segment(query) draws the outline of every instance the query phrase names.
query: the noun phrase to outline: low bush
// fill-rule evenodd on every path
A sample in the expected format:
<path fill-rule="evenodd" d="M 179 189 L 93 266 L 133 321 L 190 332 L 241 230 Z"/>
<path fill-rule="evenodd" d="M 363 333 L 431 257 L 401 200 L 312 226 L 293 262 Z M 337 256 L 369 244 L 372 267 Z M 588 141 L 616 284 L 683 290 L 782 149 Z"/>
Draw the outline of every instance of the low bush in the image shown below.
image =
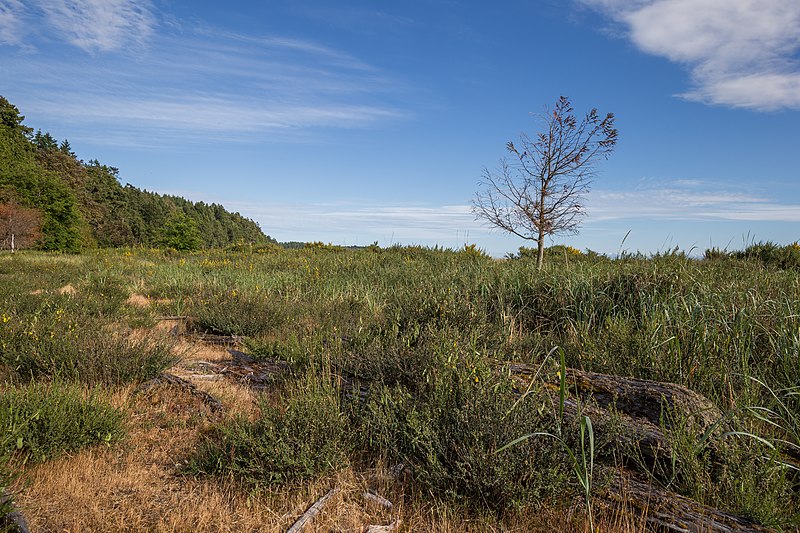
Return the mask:
<path fill-rule="evenodd" d="M 234 289 L 221 291 L 208 287 L 194 304 L 190 310 L 194 317 L 193 326 L 199 330 L 226 335 L 257 336 L 274 331 L 286 322 L 292 315 L 290 306 L 281 300 L 266 297 L 266 295 L 255 291 Z"/>
<path fill-rule="evenodd" d="M 658 482 L 669 489 L 721 510 L 748 517 L 768 526 L 779 527 L 798 523 L 799 496 L 794 487 L 797 476 L 793 466 L 785 465 L 779 451 L 768 441 L 749 432 L 745 420 L 730 412 L 711 435 L 694 431 L 686 416 L 676 419 L 671 415 L 670 430 L 664 433 L 669 436 L 670 452 L 668 456 L 657 461 L 649 469 Z"/>
<path fill-rule="evenodd" d="M 759 261 L 765 265 L 782 269 L 800 269 L 800 244 L 796 242 L 786 246 L 782 246 L 768 241 L 754 244 L 741 251 L 733 252 L 731 256 L 741 259 L 749 259 Z"/>
<path fill-rule="evenodd" d="M 514 394 L 510 378 L 499 375 L 478 361 L 461 362 L 442 365 L 425 376 L 427 384 L 420 394 L 413 395 L 402 386 L 384 386 L 374 393 L 359 417 L 365 448 L 393 463 L 405 463 L 416 481 L 433 494 L 473 510 L 487 509 L 500 513 L 520 505 L 553 503 L 555 498 L 570 490 L 570 465 L 562 447 L 554 439 L 532 438 L 497 453 L 504 446 L 527 432 L 556 432 L 551 401 L 547 395 L 533 391 L 522 397 Z"/>
<path fill-rule="evenodd" d="M 253 422 L 240 416 L 214 429 L 200 446 L 189 464 L 189 471 L 198 474 L 229 476 L 256 490 L 268 486 L 312 478 L 348 464 L 349 450 L 347 418 L 340 411 L 338 391 L 316 376 L 309 375 L 307 380 L 288 386 L 283 405 L 275 406 L 262 397 L 260 404 L 261 416 Z"/>
<path fill-rule="evenodd" d="M 116 326 L 97 320 L 85 319 L 82 323 L 70 317 L 60 308 L 47 309 L 32 317 L 18 320 L 7 315 L 8 321 L 0 316 L 0 332 L 2 339 L 0 346 L 0 360 L 12 374 L 24 379 L 47 377 L 93 384 L 122 384 L 150 379 L 175 363 L 177 358 L 172 352 L 173 341 L 162 337 L 133 337 L 116 330 Z"/>
<path fill-rule="evenodd" d="M 124 414 L 94 392 L 88 392 L 80 385 L 57 383 L 33 383 L 23 386 L 13 386 L 0 393 L 0 426 L 10 438 L 3 440 L 1 453 L 6 456 L 19 455 L 26 461 L 38 462 L 91 445 L 116 441 L 124 434 L 123 428 Z"/>

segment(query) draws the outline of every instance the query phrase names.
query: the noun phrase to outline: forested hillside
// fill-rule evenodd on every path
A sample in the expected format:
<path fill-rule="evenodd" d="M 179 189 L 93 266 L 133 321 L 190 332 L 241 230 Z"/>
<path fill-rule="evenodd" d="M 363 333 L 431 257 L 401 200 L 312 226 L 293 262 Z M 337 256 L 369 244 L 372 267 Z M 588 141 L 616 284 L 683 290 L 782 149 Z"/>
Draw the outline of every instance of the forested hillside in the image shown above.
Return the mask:
<path fill-rule="evenodd" d="M 59 142 L 48 133 L 37 131 L 23 124 L 24 118 L 16 107 L 0 95 L 0 207 L 0 246 L 7 247 L 11 230 L 31 232 L 38 237 L 30 244 L 44 250 L 77 251 L 82 248 L 128 246 L 167 247 L 185 250 L 222 247 L 237 243 L 258 244 L 275 241 L 263 233 L 255 222 L 236 213 L 227 212 L 222 205 L 190 201 L 180 197 L 153 193 L 119 181 L 118 169 L 93 160 L 85 162 L 76 157 L 67 140 Z M 14 212 L 34 213 L 26 226 L 13 219 Z"/>

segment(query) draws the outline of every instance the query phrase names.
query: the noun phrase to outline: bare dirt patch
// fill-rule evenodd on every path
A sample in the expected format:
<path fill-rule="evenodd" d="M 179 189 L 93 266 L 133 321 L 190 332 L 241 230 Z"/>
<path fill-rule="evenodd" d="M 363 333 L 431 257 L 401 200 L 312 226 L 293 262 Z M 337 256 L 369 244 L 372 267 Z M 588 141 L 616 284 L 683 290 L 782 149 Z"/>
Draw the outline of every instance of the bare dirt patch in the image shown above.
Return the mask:
<path fill-rule="evenodd" d="M 77 289 L 72 285 L 70 284 L 66 284 L 68 285 L 63 286 L 56 290 L 56 293 L 62 295 L 66 294 L 67 295 L 73 295 L 77 293 Z"/>
<path fill-rule="evenodd" d="M 149 298 L 143 295 L 134 293 L 124 302 L 127 304 L 136 307 L 144 308 L 149 307 L 151 303 Z"/>

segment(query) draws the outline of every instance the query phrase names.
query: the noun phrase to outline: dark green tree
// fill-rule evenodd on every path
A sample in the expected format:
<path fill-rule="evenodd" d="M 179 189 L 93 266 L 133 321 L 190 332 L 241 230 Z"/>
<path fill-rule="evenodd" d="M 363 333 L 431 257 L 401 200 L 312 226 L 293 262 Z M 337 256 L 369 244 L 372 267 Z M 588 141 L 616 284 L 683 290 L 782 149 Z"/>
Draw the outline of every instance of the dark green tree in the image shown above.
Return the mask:
<path fill-rule="evenodd" d="M 80 246 L 80 227 L 81 219 L 72 190 L 55 175 L 42 167 L 37 160 L 37 151 L 31 140 L 31 129 L 22 124 L 24 117 L 20 115 L 18 110 L 4 98 L 0 96 L 0 201 L 15 201 L 22 207 L 39 209 L 43 216 L 43 236 L 38 242 L 38 246 L 46 250 L 77 251 Z"/>
<path fill-rule="evenodd" d="M 59 150 L 66 155 L 72 158 L 76 158 L 76 154 L 72 151 L 69 141 L 65 138 L 60 145 Z"/>
<path fill-rule="evenodd" d="M 165 226 L 162 241 L 163 246 L 180 251 L 193 251 L 201 248 L 203 241 L 196 221 L 181 211 L 176 211 L 167 222 Z"/>
<path fill-rule="evenodd" d="M 0 125 L 9 129 L 21 132 L 24 136 L 29 137 L 33 132 L 32 128 L 22 125 L 25 117 L 20 114 L 19 109 L 10 103 L 7 99 L 0 95 Z"/>

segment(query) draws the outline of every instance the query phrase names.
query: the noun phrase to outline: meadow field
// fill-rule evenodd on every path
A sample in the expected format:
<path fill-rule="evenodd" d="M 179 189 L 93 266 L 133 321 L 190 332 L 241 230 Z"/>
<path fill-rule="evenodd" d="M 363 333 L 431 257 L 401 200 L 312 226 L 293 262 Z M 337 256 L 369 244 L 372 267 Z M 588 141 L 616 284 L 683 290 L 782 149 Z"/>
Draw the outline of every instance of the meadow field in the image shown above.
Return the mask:
<path fill-rule="evenodd" d="M 33 531 L 285 531 L 321 496 L 336 489 L 307 531 L 365 531 L 370 525 L 398 531 L 640 531 L 652 528 L 647 509 L 614 504 L 615 471 L 633 472 L 641 482 L 772 530 L 793 531 L 800 523 L 800 247 L 752 247 L 749 255 L 710 250 L 702 260 L 678 252 L 613 259 L 566 248 L 551 250 L 541 271 L 530 258 L 491 259 L 476 248 L 437 250 L 414 247 L 347 249 L 320 244 L 289 250 L 270 245 L 193 253 L 140 249 L 95 250 L 76 255 L 23 252 L 0 254 L 0 424 L 4 486 Z M 612 404 L 601 410 L 592 399 L 577 395 L 576 371 L 675 384 L 710 400 L 712 419 L 700 428 L 688 419 L 709 414 L 672 411 L 666 402 L 655 428 L 664 438 L 665 450 L 647 457 Z"/>

